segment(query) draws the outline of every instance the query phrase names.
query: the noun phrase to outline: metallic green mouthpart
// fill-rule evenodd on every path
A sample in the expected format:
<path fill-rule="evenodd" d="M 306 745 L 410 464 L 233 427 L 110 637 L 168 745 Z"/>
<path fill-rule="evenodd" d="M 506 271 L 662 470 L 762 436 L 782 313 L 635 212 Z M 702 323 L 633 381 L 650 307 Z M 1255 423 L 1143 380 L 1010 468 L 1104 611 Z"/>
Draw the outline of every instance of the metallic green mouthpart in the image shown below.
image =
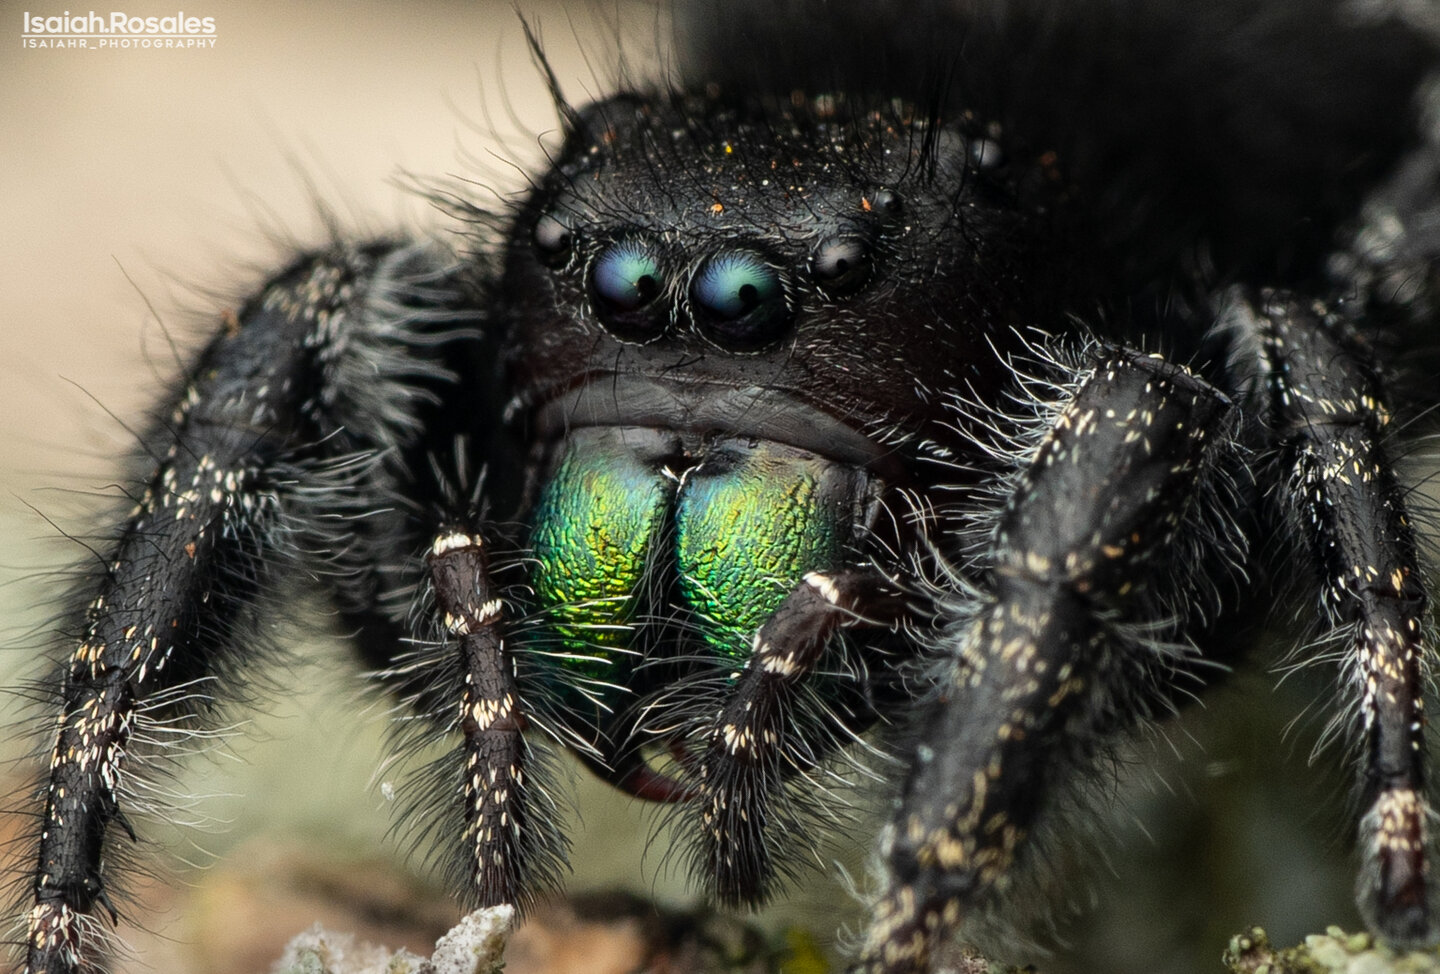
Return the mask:
<path fill-rule="evenodd" d="M 634 664 L 633 627 L 658 537 L 667 521 L 675 484 L 644 459 L 634 440 L 658 437 L 653 431 L 589 428 L 576 431 L 566 443 L 563 453 L 539 500 L 532 545 L 537 565 L 532 582 L 541 606 L 548 610 L 566 669 L 611 682 L 621 682 Z"/>
<path fill-rule="evenodd" d="M 687 473 L 676 506 L 676 555 L 680 594 L 695 613 L 706 642 L 719 653 L 739 659 L 748 657 L 755 632 L 809 571 L 829 571 L 841 566 L 862 514 L 866 479 L 861 471 L 779 444 L 736 440 L 711 449 L 704 463 Z"/>
<path fill-rule="evenodd" d="M 533 582 L 540 606 L 548 615 L 562 665 L 572 672 L 621 685 L 639 659 L 636 635 L 642 614 L 669 609 L 656 601 L 673 594 L 695 622 L 694 631 L 713 652 L 738 660 L 747 657 L 754 634 L 807 572 L 841 568 L 872 501 L 865 471 L 773 442 L 737 438 L 708 442 L 700 460 L 687 456 L 675 434 L 650 429 L 590 427 L 575 431 L 566 443 L 540 498 L 532 543 L 537 566 Z"/>

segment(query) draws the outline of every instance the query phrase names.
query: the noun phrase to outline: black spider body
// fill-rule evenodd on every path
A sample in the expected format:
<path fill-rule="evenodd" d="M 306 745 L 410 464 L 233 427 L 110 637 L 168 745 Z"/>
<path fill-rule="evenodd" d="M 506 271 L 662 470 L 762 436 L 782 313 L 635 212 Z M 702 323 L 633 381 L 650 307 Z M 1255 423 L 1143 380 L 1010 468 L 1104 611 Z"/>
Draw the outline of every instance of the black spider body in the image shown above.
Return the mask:
<path fill-rule="evenodd" d="M 561 104 L 567 140 L 523 202 L 499 216 L 447 190 L 435 196 L 472 229 L 475 247 L 459 255 L 431 243 L 343 244 L 302 257 L 224 323 L 173 405 L 150 478 L 92 595 L 65 669 L 28 924 L 27 970 L 71 974 L 97 962 L 97 911 L 108 910 L 106 851 L 123 840 L 129 778 L 155 721 L 204 717 L 216 680 L 244 667 L 248 617 L 291 578 L 316 577 L 383 678 L 455 743 L 453 760 L 413 802 L 459 850 L 451 879 L 468 903 L 523 905 L 554 882 L 567 848 L 553 821 L 541 741 L 569 746 L 602 777 L 687 819 L 695 876 L 721 902 L 763 902 L 799 867 L 814 818 L 832 816 L 832 770 L 864 738 L 901 768 L 883 851 L 886 872 L 858 965 L 865 971 L 925 971 L 969 914 L 1006 905 L 1011 878 L 1047 812 L 1118 736 L 1165 712 L 1244 651 L 1276 590 L 1275 551 L 1304 560 L 1323 635 L 1343 643 L 1361 757 L 1361 907 L 1374 930 L 1404 946 L 1437 939 L 1420 698 L 1428 641 L 1417 535 L 1392 463 L 1392 408 L 1417 414 L 1435 403 L 1385 346 L 1428 328 L 1434 236 L 1420 229 L 1368 250 L 1360 206 L 1404 196 L 1407 214 L 1436 213 L 1435 152 L 1417 147 L 1405 105 L 1434 58 L 1418 27 L 1335 22 L 1345 46 L 1299 103 L 1274 65 L 1210 126 L 1186 85 L 1227 56 L 1243 22 L 1286 36 L 1256 11 L 1226 7 L 1196 42 L 1185 15 L 1096 2 L 1064 15 L 997 6 L 987 17 L 936 4 L 862 31 L 859 8 L 790 9 L 760 32 L 704 23 L 683 90 L 617 96 L 578 111 Z M 1376 66 L 1344 103 L 1334 79 L 1353 64 Z M 1338 7 L 1292 4 L 1279 27 L 1297 26 Z M 1102 71 L 1118 51 L 1133 58 L 1134 75 Z M 1136 134 L 1166 113 L 1184 125 Z"/>

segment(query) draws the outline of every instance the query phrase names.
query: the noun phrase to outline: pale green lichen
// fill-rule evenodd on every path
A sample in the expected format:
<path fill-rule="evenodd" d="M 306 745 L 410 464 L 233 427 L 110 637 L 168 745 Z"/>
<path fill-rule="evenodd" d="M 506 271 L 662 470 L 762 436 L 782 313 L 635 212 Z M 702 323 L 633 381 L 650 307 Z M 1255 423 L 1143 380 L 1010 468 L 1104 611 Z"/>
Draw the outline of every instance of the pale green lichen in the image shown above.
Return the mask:
<path fill-rule="evenodd" d="M 1263 929 L 1257 927 L 1232 938 L 1222 960 L 1233 974 L 1440 974 L 1440 950 L 1398 952 L 1366 933 L 1350 934 L 1337 927 L 1329 927 L 1325 933 L 1307 936 L 1303 944 L 1283 949 L 1273 947 Z"/>
<path fill-rule="evenodd" d="M 358 942 L 353 935 L 326 931 L 319 924 L 289 942 L 283 957 L 272 968 L 272 974 L 500 974 L 504 967 L 503 956 L 508 936 L 514 925 L 515 915 L 512 907 L 501 906 L 474 911 L 439 939 L 433 956 L 427 959 L 402 948 L 397 951 Z"/>
<path fill-rule="evenodd" d="M 515 909 L 509 905 L 473 911 L 439 939 L 430 962 L 435 974 L 500 974 L 504 966 L 503 959 L 505 947 L 516 920 Z"/>

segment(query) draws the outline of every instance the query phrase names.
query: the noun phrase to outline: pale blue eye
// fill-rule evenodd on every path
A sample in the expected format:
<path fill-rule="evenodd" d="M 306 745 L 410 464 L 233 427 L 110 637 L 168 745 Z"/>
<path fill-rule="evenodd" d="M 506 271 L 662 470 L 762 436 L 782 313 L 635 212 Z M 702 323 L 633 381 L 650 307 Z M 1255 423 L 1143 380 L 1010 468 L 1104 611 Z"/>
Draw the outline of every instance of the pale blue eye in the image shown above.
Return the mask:
<path fill-rule="evenodd" d="M 603 252 L 596 261 L 593 270 L 593 284 L 596 297 L 612 311 L 633 311 L 646 305 L 660 293 L 662 282 L 662 274 L 657 258 L 642 241 L 626 240 L 612 245 Z"/>
<path fill-rule="evenodd" d="M 743 252 L 716 256 L 707 260 L 696 277 L 693 290 L 695 301 L 707 313 L 723 319 L 737 319 L 753 311 L 766 302 L 783 298 L 783 293 L 778 272 L 756 255 Z"/>
<path fill-rule="evenodd" d="M 755 253 L 739 251 L 715 255 L 705 260 L 692 281 L 691 292 L 696 322 L 706 336 L 721 346 L 738 350 L 753 349 L 775 340 L 788 329 L 790 316 L 780 272 Z"/>
<path fill-rule="evenodd" d="M 600 253 L 591 266 L 591 289 L 596 314 L 608 332 L 624 341 L 642 343 L 653 341 L 663 334 L 669 319 L 668 309 L 655 301 L 665 288 L 661 256 L 651 241 L 637 237 L 616 241 Z"/>

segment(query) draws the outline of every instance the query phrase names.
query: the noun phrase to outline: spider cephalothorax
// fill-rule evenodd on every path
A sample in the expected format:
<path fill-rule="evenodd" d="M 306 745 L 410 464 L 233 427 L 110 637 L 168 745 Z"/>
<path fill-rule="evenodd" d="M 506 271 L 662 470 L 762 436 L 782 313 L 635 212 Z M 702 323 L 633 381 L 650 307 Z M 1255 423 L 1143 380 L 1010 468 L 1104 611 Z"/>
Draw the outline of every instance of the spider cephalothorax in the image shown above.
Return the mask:
<path fill-rule="evenodd" d="M 1273 593 L 1276 549 L 1314 567 L 1308 591 L 1352 670 L 1362 762 L 1362 910 L 1376 931 L 1405 946 L 1437 939 L 1420 707 L 1426 601 L 1405 491 L 1390 467 L 1390 398 L 1368 311 L 1396 330 L 1423 315 L 1429 279 L 1401 301 L 1379 287 L 1388 265 L 1335 216 L 1385 169 L 1356 145 L 1397 160 L 1405 137 L 1353 112 L 1320 159 L 1301 135 L 1234 146 L 1259 181 L 1304 153 L 1297 186 L 1251 213 L 1226 160 L 1211 163 L 1203 131 L 1116 146 L 1117 113 L 1145 87 L 1098 71 L 1064 87 L 1077 33 L 1048 29 L 1022 50 L 1030 17 L 1001 4 L 992 22 L 929 6 L 927 57 L 904 69 L 896 30 L 884 71 L 863 68 L 843 44 L 746 76 L 718 56 L 742 46 L 722 24 L 696 62 L 723 83 L 615 96 L 578 111 L 559 101 L 566 140 L 523 200 L 499 215 L 446 186 L 434 195 L 475 237 L 463 256 L 426 241 L 344 244 L 300 257 L 225 323 L 173 401 L 155 466 L 96 586 L 64 671 L 27 933 L 28 970 L 72 974 L 93 964 L 95 912 L 110 909 L 103 851 L 115 841 L 150 725 L 206 712 L 213 682 L 246 663 L 246 619 L 290 578 L 317 578 L 383 680 L 456 747 L 413 801 L 458 848 L 451 880 L 468 903 L 524 905 L 554 882 L 565 860 L 543 751 L 563 745 L 615 786 L 677 810 L 697 881 L 724 904 L 762 903 L 799 870 L 815 820 L 843 821 L 844 764 L 868 749 L 895 779 L 882 885 L 858 965 L 868 972 L 924 971 L 970 914 L 1004 906 L 1047 813 L 1117 737 L 1170 710 L 1244 650 Z M 1403 59 L 1372 90 L 1378 104 L 1409 92 L 1432 55 L 1407 33 Z M 1430 266 L 1434 243 L 1418 230 L 1402 240 L 1405 266 Z M 1437 165 L 1418 149 L 1380 202 Z M 1163 99 L 1183 89 L 1184 68 L 1150 66 Z M 1379 46 L 1389 32 L 1350 26 L 1347 40 Z M 1409 195 L 1416 212 L 1436 212 L 1433 184 Z M 1293 232 L 1272 223 L 1293 211 L 1315 216 Z M 777 38 L 802 36 L 799 16 L 772 26 Z M 1433 401 L 1405 384 L 1408 411 Z"/>

